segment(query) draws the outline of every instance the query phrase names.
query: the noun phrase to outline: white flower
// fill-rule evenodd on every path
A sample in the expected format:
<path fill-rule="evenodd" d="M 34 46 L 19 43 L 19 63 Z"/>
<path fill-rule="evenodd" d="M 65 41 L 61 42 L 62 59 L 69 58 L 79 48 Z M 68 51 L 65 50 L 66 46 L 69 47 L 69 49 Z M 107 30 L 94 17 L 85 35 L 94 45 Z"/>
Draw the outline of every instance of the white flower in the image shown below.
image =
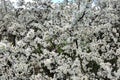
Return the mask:
<path fill-rule="evenodd" d="M 70 78 L 72 78 L 72 80 L 80 80 L 80 77 L 74 75 Z"/>
<path fill-rule="evenodd" d="M 47 49 L 43 49 L 43 53 L 45 54 L 49 54 L 49 51 Z"/>
<path fill-rule="evenodd" d="M 32 51 L 32 50 L 29 46 L 26 50 L 25 48 L 25 52 L 28 57 Z"/>
<path fill-rule="evenodd" d="M 21 47 L 25 46 L 25 43 L 21 40 L 17 42 L 17 46 Z"/>
<path fill-rule="evenodd" d="M 51 59 L 47 59 L 43 62 L 47 65 L 49 65 L 51 63 Z"/>
<path fill-rule="evenodd" d="M 35 30 L 31 29 L 30 30 L 27 34 L 27 38 L 32 39 L 35 35 L 34 31 Z"/>
<path fill-rule="evenodd" d="M 88 77 L 86 76 L 82 76 L 81 80 L 88 80 Z"/>
<path fill-rule="evenodd" d="M 21 71 L 22 73 L 27 72 L 27 66 L 29 66 L 22 62 L 19 63 L 17 63 L 13 65 L 13 69 L 17 72 Z M 17 75 L 19 75 L 18 73 Z"/>
<path fill-rule="evenodd" d="M 110 71 L 111 73 L 112 67 L 111 69 L 111 64 L 109 63 L 102 63 L 104 62 L 100 63 L 101 67 L 102 68 L 109 73 Z"/>
<path fill-rule="evenodd" d="M 114 72 L 115 75 L 118 79 L 120 75 L 120 68 L 116 71 L 118 72 Z"/>
<path fill-rule="evenodd" d="M 43 40 L 38 37 L 37 36 L 34 40 L 35 43 L 41 43 L 42 41 Z"/>
<path fill-rule="evenodd" d="M 41 74 L 39 74 L 35 75 L 36 76 L 32 79 L 39 80 L 42 78 Z"/>
<path fill-rule="evenodd" d="M 69 45 L 67 45 L 61 48 L 64 50 L 66 50 L 71 48 L 71 46 Z"/>
<path fill-rule="evenodd" d="M 120 55 L 120 49 L 119 47 L 116 51 L 115 55 Z"/>
<path fill-rule="evenodd" d="M 2 50 L 2 52 L 6 50 L 6 44 L 1 42 L 0 43 L 0 53 Z"/>
<path fill-rule="evenodd" d="M 46 68 L 51 69 L 51 65 L 50 64 L 52 63 L 52 59 L 46 59 L 44 62 L 44 64 L 48 67 Z"/>
<path fill-rule="evenodd" d="M 11 32 L 16 31 L 16 27 L 11 26 L 11 27 L 8 28 L 8 32 Z"/>
<path fill-rule="evenodd" d="M 63 30 L 68 30 L 66 29 L 70 28 L 70 24 L 68 22 L 63 28 Z"/>
<path fill-rule="evenodd" d="M 50 33 L 47 31 L 44 33 L 43 40 L 50 40 L 48 39 L 52 38 L 52 36 L 48 34 Z"/>
<path fill-rule="evenodd" d="M 51 6 L 54 10 L 55 8 L 55 3 L 51 4 Z"/>

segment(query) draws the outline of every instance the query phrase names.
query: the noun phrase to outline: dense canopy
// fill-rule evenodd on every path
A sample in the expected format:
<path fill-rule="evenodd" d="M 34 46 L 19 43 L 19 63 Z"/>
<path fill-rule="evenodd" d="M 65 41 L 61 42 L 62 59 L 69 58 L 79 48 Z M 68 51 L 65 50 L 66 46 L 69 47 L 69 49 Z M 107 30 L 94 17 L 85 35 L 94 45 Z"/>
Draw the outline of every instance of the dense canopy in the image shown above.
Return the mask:
<path fill-rule="evenodd" d="M 31 2 L 25 2 L 25 0 L 19 0 L 15 5 L 9 0 L 0 0 L 0 80 L 119 80 L 120 78 L 120 0 L 70 0 L 72 1 L 65 0 L 59 3 L 55 3 L 50 0 L 34 0 Z"/>

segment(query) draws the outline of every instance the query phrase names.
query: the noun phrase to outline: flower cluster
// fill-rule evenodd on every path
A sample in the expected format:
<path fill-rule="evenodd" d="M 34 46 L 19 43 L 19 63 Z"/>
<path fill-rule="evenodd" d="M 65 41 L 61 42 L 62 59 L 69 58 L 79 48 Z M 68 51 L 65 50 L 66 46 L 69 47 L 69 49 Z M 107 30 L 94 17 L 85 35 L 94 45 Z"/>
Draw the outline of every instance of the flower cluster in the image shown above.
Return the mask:
<path fill-rule="evenodd" d="M 9 6 L 4 7 L 0 7 L 0 65 L 0 80 L 98 80 L 116 80 L 120 79 L 120 35 L 120 0 L 99 0 L 99 6 L 96 5 L 90 0 L 87 2 L 89 0 L 80 0 L 84 2 L 78 5 L 77 3 L 73 2 L 68 2 L 67 4 L 61 3 L 53 3 L 49 0 L 45 0 L 40 1 L 36 0 L 35 2 L 23 4 L 27 8 L 19 8 L 11 10 L 4 12 L 4 9 Z M 91 4 L 92 6 L 87 8 L 87 4 Z M 96 7 L 98 9 L 94 10 L 92 7 Z"/>

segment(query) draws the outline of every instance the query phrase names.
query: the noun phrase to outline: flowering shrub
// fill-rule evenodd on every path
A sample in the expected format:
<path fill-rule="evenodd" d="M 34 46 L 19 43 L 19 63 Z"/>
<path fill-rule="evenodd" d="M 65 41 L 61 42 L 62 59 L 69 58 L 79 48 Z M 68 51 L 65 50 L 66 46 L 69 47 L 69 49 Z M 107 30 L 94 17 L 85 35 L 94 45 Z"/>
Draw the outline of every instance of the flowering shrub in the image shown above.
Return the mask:
<path fill-rule="evenodd" d="M 120 32 L 120 0 L 97 0 L 97 5 L 90 0 L 80 0 L 84 2 L 80 4 L 74 2 L 62 3 L 53 3 L 49 0 L 43 1 L 41 2 L 37 0 L 35 2 L 23 4 L 27 8 L 19 8 L 11 10 L 4 11 L 8 6 L 4 7 L 0 7 L 0 14 L 2 17 L 0 15 L 0 74 L 0 80 L 96 80 L 116 80 L 120 79 L 120 57 L 119 59 L 120 53 L 120 36 L 119 38 Z M 89 8 L 88 5 L 92 5 Z"/>

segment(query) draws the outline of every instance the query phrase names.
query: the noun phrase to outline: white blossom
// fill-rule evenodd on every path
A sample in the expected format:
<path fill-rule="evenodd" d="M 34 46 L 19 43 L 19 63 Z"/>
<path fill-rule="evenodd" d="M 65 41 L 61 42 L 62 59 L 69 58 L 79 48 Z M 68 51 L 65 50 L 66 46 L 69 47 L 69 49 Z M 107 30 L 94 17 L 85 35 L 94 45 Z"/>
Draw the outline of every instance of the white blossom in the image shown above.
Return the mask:
<path fill-rule="evenodd" d="M 17 42 L 17 46 L 21 47 L 25 46 L 25 42 L 24 44 L 23 40 L 21 40 Z"/>
<path fill-rule="evenodd" d="M 32 52 L 32 50 L 29 46 L 26 50 L 25 48 L 25 52 L 28 57 Z"/>
<path fill-rule="evenodd" d="M 92 80 L 108 78 L 111 80 L 118 80 L 120 77 L 120 60 L 119 56 L 120 52 L 119 33 L 119 12 L 120 0 L 75 0 L 75 2 L 70 1 L 66 4 L 67 3 L 54 3 L 49 0 L 35 0 L 31 2 L 26 2 L 22 3 L 20 2 L 24 0 L 16 0 L 21 3 L 18 5 L 12 9 L 9 8 L 13 7 L 9 0 L 1 0 L 0 3 L 0 43 L 0 80 L 16 80 L 20 79 L 25 80 L 58 80 L 56 79 L 63 80 Z"/>
<path fill-rule="evenodd" d="M 5 43 L 1 42 L 0 43 L 0 53 L 2 50 L 2 52 L 6 50 L 7 46 Z"/>
<path fill-rule="evenodd" d="M 28 32 L 26 37 L 29 39 L 32 39 L 35 35 L 35 33 L 33 29 L 30 29 L 29 32 Z"/>

